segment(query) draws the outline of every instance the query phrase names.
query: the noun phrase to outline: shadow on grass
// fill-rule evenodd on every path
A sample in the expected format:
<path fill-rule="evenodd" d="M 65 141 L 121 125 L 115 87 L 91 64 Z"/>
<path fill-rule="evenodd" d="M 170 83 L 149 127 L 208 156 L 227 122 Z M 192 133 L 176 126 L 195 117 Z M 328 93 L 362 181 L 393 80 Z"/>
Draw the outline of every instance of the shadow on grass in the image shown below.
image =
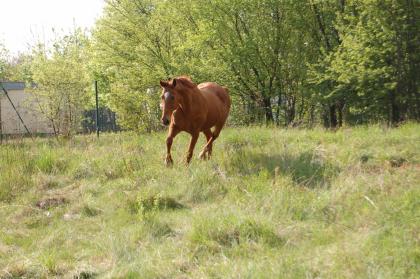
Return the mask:
<path fill-rule="evenodd" d="M 311 152 L 304 152 L 296 155 L 292 155 L 287 153 L 283 154 L 244 153 L 240 152 L 231 156 L 228 169 L 235 172 L 238 172 L 243 175 L 251 175 L 259 172 L 265 170 L 275 175 L 289 175 L 295 183 L 309 188 L 322 187 L 329 187 L 332 179 L 340 172 L 339 168 L 333 164 L 329 162 L 324 158 L 316 156 Z"/>

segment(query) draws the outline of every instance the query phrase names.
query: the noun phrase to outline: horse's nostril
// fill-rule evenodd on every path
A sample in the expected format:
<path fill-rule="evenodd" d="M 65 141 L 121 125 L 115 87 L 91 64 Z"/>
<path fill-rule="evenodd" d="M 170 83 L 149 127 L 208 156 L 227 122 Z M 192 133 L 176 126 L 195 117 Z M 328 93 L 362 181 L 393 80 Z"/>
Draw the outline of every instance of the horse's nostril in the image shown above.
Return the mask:
<path fill-rule="evenodd" d="M 165 119 L 162 119 L 162 123 L 166 126 L 169 125 L 169 120 L 167 118 L 163 118 Z"/>

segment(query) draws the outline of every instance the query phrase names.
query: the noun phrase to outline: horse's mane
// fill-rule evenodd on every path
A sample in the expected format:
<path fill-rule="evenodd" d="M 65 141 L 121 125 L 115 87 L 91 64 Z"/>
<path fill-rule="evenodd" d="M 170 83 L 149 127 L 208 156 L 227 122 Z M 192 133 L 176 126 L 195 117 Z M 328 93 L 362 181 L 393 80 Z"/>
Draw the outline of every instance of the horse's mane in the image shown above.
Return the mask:
<path fill-rule="evenodd" d="M 189 88 L 190 89 L 194 89 L 197 85 L 193 82 L 189 76 L 181 76 L 176 78 L 178 85 L 178 83 L 185 87 Z"/>

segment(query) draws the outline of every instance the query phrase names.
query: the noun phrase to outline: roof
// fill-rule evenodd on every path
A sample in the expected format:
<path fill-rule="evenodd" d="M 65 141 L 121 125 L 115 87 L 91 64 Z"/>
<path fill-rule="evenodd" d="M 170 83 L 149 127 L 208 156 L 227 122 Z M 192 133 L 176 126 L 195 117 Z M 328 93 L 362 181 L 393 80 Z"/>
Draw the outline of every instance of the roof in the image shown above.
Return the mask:
<path fill-rule="evenodd" d="M 12 82 L 6 81 L 8 82 L 1 82 L 1 85 L 7 90 L 24 90 L 25 88 L 25 82 Z M 0 88 L 1 90 L 1 86 Z"/>

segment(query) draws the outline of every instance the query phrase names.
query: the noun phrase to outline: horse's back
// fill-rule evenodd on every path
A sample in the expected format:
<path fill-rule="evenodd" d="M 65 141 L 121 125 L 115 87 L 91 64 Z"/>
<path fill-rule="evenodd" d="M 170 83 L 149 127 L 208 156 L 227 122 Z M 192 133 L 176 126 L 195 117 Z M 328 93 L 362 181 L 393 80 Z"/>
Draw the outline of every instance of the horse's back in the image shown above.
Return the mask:
<path fill-rule="evenodd" d="M 225 107 L 229 111 L 231 104 L 229 93 L 227 88 L 220 85 L 214 82 L 206 82 L 198 85 L 198 87 L 203 94 L 207 100 L 211 100 L 215 95 L 218 99 Z"/>

